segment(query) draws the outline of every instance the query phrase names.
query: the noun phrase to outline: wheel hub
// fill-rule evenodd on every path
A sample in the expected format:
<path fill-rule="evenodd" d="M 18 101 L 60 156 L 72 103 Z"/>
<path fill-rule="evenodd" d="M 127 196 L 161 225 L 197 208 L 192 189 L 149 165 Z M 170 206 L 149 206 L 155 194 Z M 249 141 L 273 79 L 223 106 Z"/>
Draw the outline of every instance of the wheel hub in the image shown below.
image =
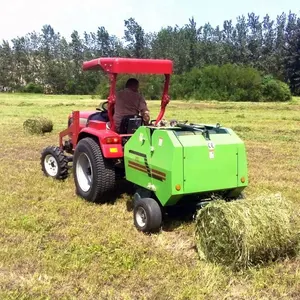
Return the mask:
<path fill-rule="evenodd" d="M 92 185 L 93 179 L 93 171 L 90 159 L 89 158 L 85 153 L 81 153 L 78 158 L 76 165 L 76 173 L 77 181 L 81 190 L 85 192 L 89 191 Z"/>
<path fill-rule="evenodd" d="M 58 171 L 58 165 L 57 161 L 53 155 L 49 154 L 45 156 L 44 163 L 45 169 L 48 174 L 53 177 L 57 175 Z"/>
<path fill-rule="evenodd" d="M 147 221 L 147 214 L 144 208 L 142 207 L 138 207 L 137 211 L 136 212 L 136 220 L 137 224 L 141 227 L 144 227 L 146 225 Z"/>

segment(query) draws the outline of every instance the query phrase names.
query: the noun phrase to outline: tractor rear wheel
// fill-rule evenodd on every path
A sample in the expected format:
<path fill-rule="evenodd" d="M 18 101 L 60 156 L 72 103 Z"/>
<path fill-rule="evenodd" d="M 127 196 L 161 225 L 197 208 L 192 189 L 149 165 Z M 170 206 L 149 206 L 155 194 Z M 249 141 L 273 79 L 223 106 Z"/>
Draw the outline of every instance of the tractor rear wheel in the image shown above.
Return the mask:
<path fill-rule="evenodd" d="M 42 151 L 41 156 L 41 165 L 43 173 L 47 176 L 50 177 L 60 180 L 66 179 L 68 176 L 68 158 L 60 148 L 55 146 L 49 146 Z"/>
<path fill-rule="evenodd" d="M 92 202 L 105 202 L 108 200 L 109 196 L 115 187 L 115 171 L 112 163 L 104 158 L 97 142 L 93 139 L 88 137 L 79 141 L 75 149 L 73 164 L 73 172 L 76 189 L 76 193 L 83 198 Z"/>
<path fill-rule="evenodd" d="M 150 198 L 142 198 L 135 201 L 134 212 L 133 211 L 134 217 L 134 224 L 136 228 L 140 231 L 147 233 L 157 232 L 160 228 L 162 223 L 162 213 L 161 209 L 159 205 L 154 199 Z"/>

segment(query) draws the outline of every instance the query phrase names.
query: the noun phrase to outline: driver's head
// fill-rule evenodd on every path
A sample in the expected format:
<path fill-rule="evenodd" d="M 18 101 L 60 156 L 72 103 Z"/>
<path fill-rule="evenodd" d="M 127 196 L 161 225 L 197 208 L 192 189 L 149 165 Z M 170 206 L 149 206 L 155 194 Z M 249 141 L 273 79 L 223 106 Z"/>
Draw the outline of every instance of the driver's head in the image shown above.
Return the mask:
<path fill-rule="evenodd" d="M 131 78 L 127 80 L 125 87 L 135 92 L 137 92 L 139 88 L 139 81 L 135 78 Z"/>

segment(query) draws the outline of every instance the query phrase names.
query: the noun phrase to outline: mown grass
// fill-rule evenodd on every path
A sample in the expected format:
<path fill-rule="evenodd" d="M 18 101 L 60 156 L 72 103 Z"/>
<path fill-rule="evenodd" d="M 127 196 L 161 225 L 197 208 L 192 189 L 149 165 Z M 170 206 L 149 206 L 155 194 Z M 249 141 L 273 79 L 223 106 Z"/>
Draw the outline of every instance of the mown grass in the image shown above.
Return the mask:
<path fill-rule="evenodd" d="M 194 246 L 192 221 L 169 220 L 159 235 L 144 235 L 136 231 L 133 225 L 132 212 L 127 210 L 128 195 L 124 194 L 113 204 L 100 205 L 88 203 L 75 196 L 72 175 L 65 183 L 53 181 L 43 176 L 40 167 L 40 152 L 46 146 L 58 143 L 58 132 L 66 127 L 67 115 L 74 109 L 86 110 L 94 109 L 100 101 L 87 96 L 47 96 L 18 94 L 14 95 L 0 94 L 0 134 L 1 138 L 0 169 L 0 299 L 293 299 L 300 298 L 300 260 L 296 258 L 275 263 L 266 267 L 235 273 L 221 266 L 198 261 Z M 262 191 L 275 192 L 280 191 L 296 205 L 300 204 L 299 174 L 300 156 L 300 102 L 298 98 L 289 103 L 261 103 L 171 102 L 167 111 L 166 118 L 214 124 L 218 122 L 237 131 L 247 144 L 250 183 L 245 194 L 258 193 Z M 54 123 L 54 132 L 42 136 L 30 136 L 23 131 L 22 125 L 25 119 L 39 115 L 50 118 Z M 153 116 L 158 113 L 159 103 L 153 100 L 149 105 Z"/>

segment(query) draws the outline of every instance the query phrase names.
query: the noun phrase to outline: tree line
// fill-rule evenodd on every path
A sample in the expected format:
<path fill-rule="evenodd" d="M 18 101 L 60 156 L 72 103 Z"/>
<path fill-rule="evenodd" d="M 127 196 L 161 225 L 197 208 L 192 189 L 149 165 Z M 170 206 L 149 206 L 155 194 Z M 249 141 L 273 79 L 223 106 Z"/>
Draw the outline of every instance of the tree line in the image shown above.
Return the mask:
<path fill-rule="evenodd" d="M 267 15 L 261 18 L 253 13 L 238 17 L 234 25 L 231 19 L 224 21 L 223 26 L 212 27 L 209 23 L 198 26 L 193 17 L 183 26 L 168 26 L 157 32 L 147 32 L 132 18 L 124 21 L 124 37 L 120 38 L 110 34 L 102 25 L 94 32 L 84 32 L 82 36 L 75 29 L 68 40 L 50 25 L 44 25 L 39 33 L 35 31 L 8 41 L 3 40 L 0 46 L 0 89 L 12 91 L 38 92 L 64 94 L 98 94 L 103 97 L 107 92 L 107 77 L 101 72 L 83 72 L 81 68 L 83 61 L 99 57 L 166 58 L 174 60 L 174 76 L 171 82 L 172 91 L 170 95 L 176 98 L 188 98 L 226 100 L 224 99 L 257 101 L 271 99 L 274 88 L 282 95 L 280 101 L 288 100 L 290 92 L 295 95 L 300 95 L 300 18 L 295 14 L 291 12 L 278 15 L 274 21 Z M 148 98 L 159 98 L 162 79 L 148 75 L 142 83 L 142 90 Z"/>

